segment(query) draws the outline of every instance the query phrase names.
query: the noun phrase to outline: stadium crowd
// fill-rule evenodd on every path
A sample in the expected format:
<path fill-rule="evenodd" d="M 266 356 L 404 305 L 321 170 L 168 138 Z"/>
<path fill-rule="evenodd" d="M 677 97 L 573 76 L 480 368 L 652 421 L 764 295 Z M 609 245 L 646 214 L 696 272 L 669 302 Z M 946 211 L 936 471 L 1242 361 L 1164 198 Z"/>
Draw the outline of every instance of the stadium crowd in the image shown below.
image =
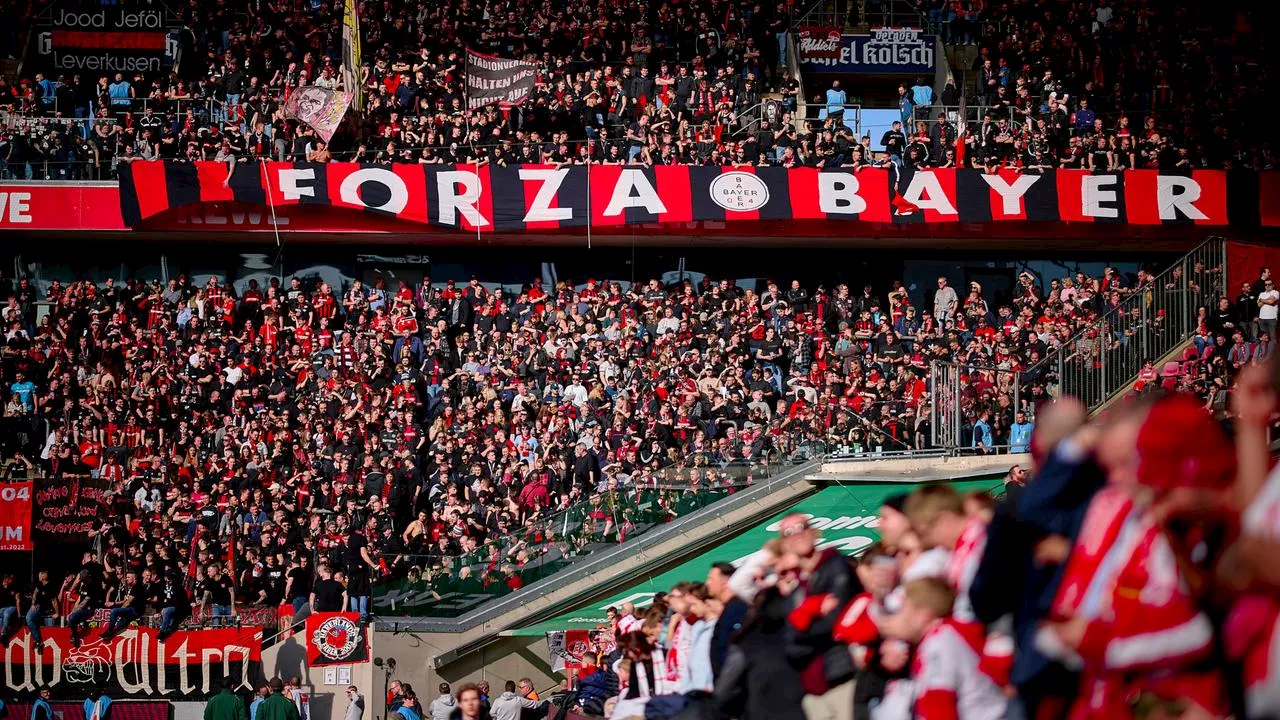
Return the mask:
<path fill-rule="evenodd" d="M 142 158 L 239 159 L 265 158 L 424 163 L 609 163 L 808 166 L 857 169 L 877 165 L 1043 169 L 1061 167 L 1113 171 L 1154 167 L 1170 175 L 1201 167 L 1272 169 L 1275 157 L 1264 109 L 1271 54 L 1251 7 L 1188 6 L 1168 19 L 1136 0 L 1102 0 L 1043 8 L 1038 5 L 956 2 L 921 2 L 921 21 L 957 43 L 979 35 L 980 53 L 972 71 L 955 69 L 959 82 L 900 88 L 902 121 L 877 140 L 842 123 L 845 90 L 802 86 L 783 69 L 793 8 L 782 3 L 620 3 L 608 9 L 538 5 L 518 0 L 501 3 L 412 3 L 393 9 L 363 2 L 365 108 L 355 113 L 358 132 L 343 131 L 329 148 L 312 130 L 281 115 L 281 101 L 300 84 L 339 88 L 340 3 L 266 2 L 183 8 L 183 58 L 167 77 L 80 74 L 24 77 L 11 87 L 0 78 L 0 107 L 19 114 L 0 135 L 0 175 L 39 178 L 110 178 L 119 162 Z M 462 85 L 465 48 L 539 63 L 536 89 L 519 107 L 467 109 Z M 980 122 L 958 121 L 953 110 L 964 94 L 970 108 L 983 108 Z M 798 117 L 799 96 L 809 97 L 826 119 Z M 764 112 L 764 100 L 778 101 L 777 112 Z M 26 21 L 43 6 L 35 2 Z"/>
<path fill-rule="evenodd" d="M 879 510 L 879 539 L 853 560 L 821 542 L 821 530 L 800 514 L 780 520 L 778 536 L 736 565 L 725 562 L 710 566 L 704 581 L 679 583 L 641 609 L 628 602 L 612 612 L 578 662 L 576 699 L 585 713 L 615 718 L 870 719 L 1141 718 L 1269 718 L 1280 712 L 1274 645 L 1280 624 L 1276 513 L 1280 496 L 1280 471 L 1269 471 L 1268 433 L 1278 408 L 1268 368 L 1254 366 L 1241 373 L 1233 397 L 1234 441 L 1194 397 L 1174 393 L 1132 400 L 1091 421 L 1075 399 L 1058 400 L 1042 409 L 1031 441 L 1034 470 L 1011 469 L 1001 492 L 961 494 L 946 485 L 928 485 L 886 500 Z"/>
<path fill-rule="evenodd" d="M 934 360 L 966 364 L 957 407 L 964 425 L 958 443 L 977 452 L 1027 451 L 1037 405 L 1051 394 L 1056 364 L 1040 361 L 1121 298 L 1149 292 L 1155 280 L 1146 270 L 1129 279 L 1109 268 L 1100 279 L 1079 274 L 1042 285 L 1028 273 L 1008 305 L 989 304 L 977 282 L 960 294 L 942 276 L 930 297 L 912 299 L 898 281 L 884 294 L 769 282 L 757 291 L 721 279 L 679 285 L 564 282 L 546 289 L 537 278 L 512 297 L 477 282 L 337 288 L 295 279 L 236 292 L 218 278 L 51 283 L 42 295 L 25 277 L 4 291 L 0 380 L 10 393 L 5 409 L 6 473 L 96 476 L 112 484 L 111 512 L 93 532 L 97 545 L 88 569 L 60 587 L 48 576 L 34 590 L 11 583 L 15 618 L 69 614 L 60 597 L 83 596 L 81 622 L 105 606 L 127 619 L 149 607 L 185 617 L 193 599 L 202 615 L 230 616 L 235 607 L 368 607 L 372 583 L 395 580 L 444 592 L 504 594 L 538 578 L 568 559 L 708 504 L 789 461 L 826 451 L 854 453 L 927 449 L 934 443 L 927 389 Z M 1090 363 L 1122 346 L 1137 324 L 1112 327 L 1109 342 L 1076 339 L 1069 362 Z M 1186 285 L 1207 302 L 1221 292 L 1210 276 Z M 177 594 L 198 579 L 193 598 Z M 1159 313 L 1146 330 L 1160 332 Z"/>

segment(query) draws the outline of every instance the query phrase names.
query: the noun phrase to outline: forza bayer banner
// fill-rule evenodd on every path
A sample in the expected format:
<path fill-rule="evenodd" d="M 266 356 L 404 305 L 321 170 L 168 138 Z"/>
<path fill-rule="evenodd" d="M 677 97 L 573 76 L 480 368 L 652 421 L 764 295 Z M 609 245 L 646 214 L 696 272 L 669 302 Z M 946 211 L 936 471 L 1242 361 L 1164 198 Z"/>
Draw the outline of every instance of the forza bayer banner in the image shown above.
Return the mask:
<path fill-rule="evenodd" d="M 314 666 L 336 664 L 355 664 L 369 661 L 368 638 L 367 628 L 361 623 L 360 613 L 342 613 L 328 612 L 309 615 L 306 619 L 305 632 L 308 665 Z"/>
<path fill-rule="evenodd" d="M 1205 170 L 1173 176 L 1146 169 L 1099 175 L 1085 170 L 1051 170 L 1038 175 L 1005 170 L 993 173 L 962 169 L 901 170 L 873 168 L 860 171 L 807 168 L 670 166 L 437 165 L 280 162 L 237 164 L 233 170 L 218 162 L 137 161 L 120 166 L 120 212 L 125 225 L 135 226 L 175 208 L 206 203 L 232 203 L 249 207 L 332 209 L 478 233 L 617 227 L 661 223 L 821 220 L 889 225 L 996 223 L 1006 222 L 1197 226 L 1251 226 L 1271 224 L 1276 214 L 1270 207 L 1280 189 L 1280 172 L 1245 173 Z"/>
<path fill-rule="evenodd" d="M 820 548 L 832 547 L 849 555 L 856 555 L 878 539 L 878 509 L 885 499 L 897 494 L 911 491 L 920 485 L 908 483 L 868 483 L 828 487 L 764 522 L 673 568 L 641 579 L 626 589 L 583 607 L 548 620 L 505 633 L 518 636 L 536 636 L 568 630 L 592 630 L 605 621 L 606 609 L 629 601 L 641 608 L 651 603 L 654 593 L 667 591 L 678 582 L 704 580 L 711 564 L 728 560 L 736 565 L 761 548 L 767 540 L 777 536 L 780 521 L 790 513 L 808 514 L 810 524 L 821 531 Z M 950 483 L 959 492 L 997 490 L 1004 479 L 1002 475 L 984 479 Z"/>

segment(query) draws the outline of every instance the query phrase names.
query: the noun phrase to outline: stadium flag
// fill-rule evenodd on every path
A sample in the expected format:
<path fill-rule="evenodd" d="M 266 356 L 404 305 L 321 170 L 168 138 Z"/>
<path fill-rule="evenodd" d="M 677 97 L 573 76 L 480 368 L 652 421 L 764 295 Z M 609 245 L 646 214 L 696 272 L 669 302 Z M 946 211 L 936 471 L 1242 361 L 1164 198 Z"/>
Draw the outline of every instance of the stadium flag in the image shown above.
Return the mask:
<path fill-rule="evenodd" d="M 353 100 L 353 93 L 334 90 L 316 86 L 302 86 L 291 91 L 283 107 L 284 118 L 298 119 L 314 129 L 323 140 L 328 144 Z"/>
<path fill-rule="evenodd" d="M 342 34 L 342 60 L 341 75 L 345 89 L 351 96 L 348 102 L 359 111 L 363 110 L 363 80 L 361 74 L 361 33 L 356 0 L 344 0 L 344 10 Z"/>
<path fill-rule="evenodd" d="M 537 76 L 537 66 L 531 63 L 483 55 L 468 49 L 467 54 L 465 80 L 468 109 L 474 109 L 497 103 L 507 107 L 518 105 L 533 89 Z"/>
<path fill-rule="evenodd" d="M 1106 174 L 1068 168 L 1034 173 L 1005 168 L 993 173 L 967 169 L 868 168 L 863 170 L 734 166 L 511 165 L 447 165 L 274 162 L 250 163 L 137 161 L 120 165 L 120 217 L 131 227 L 174 208 L 210 202 L 228 202 L 258 206 L 321 205 L 469 232 L 493 233 L 667 223 L 812 220 L 890 224 L 986 223 L 1012 221 L 1224 226 L 1240 224 L 1243 208 L 1258 217 L 1257 205 L 1280 190 L 1268 173 L 1229 174 L 1218 170 L 1196 170 L 1188 175 L 1162 175 L 1151 169 Z"/>
<path fill-rule="evenodd" d="M 362 663 L 370 661 L 367 628 L 362 624 L 360 613 L 332 612 L 318 612 L 307 616 L 305 624 L 306 662 L 312 666 Z"/>

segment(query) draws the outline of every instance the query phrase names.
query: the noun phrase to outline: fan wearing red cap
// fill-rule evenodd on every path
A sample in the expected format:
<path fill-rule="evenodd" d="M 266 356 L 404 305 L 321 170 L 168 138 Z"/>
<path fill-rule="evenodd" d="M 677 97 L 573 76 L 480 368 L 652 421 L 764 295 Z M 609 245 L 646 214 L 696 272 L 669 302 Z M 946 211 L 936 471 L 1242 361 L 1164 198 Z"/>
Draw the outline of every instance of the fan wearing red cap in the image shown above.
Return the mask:
<path fill-rule="evenodd" d="M 1221 672 L 1205 665 L 1213 652 L 1213 625 L 1200 609 L 1181 548 L 1189 534 L 1184 524 L 1175 532 L 1167 520 L 1194 507 L 1187 498 L 1221 495 L 1234 478 L 1234 452 L 1225 434 L 1192 397 L 1172 395 L 1122 408 L 1102 426 L 1096 456 L 1108 474 L 1108 484 L 1090 503 L 1078 539 L 1073 547 L 1047 623 L 1035 640 L 1042 651 L 1082 670 L 1082 684 L 1072 718 L 1132 718 L 1130 698 L 1144 695 L 1164 701 L 1200 707 L 1208 717 L 1223 717 L 1229 712 Z"/>

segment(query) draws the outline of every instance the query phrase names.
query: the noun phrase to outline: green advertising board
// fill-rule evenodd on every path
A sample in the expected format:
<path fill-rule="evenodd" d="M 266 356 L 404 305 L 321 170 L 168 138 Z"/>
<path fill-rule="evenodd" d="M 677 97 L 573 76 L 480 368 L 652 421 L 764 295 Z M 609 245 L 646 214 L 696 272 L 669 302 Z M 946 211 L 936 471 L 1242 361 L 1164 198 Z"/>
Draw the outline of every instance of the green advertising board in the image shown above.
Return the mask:
<path fill-rule="evenodd" d="M 638 606 L 647 606 L 655 593 L 668 590 L 678 582 L 703 580 L 712 564 L 719 562 L 738 562 L 760 549 L 768 539 L 776 536 L 781 518 L 793 513 L 808 514 L 812 526 L 819 529 L 822 537 L 820 547 L 832 547 L 854 556 L 878 539 L 878 509 L 886 498 L 911 490 L 918 485 L 910 483 L 852 483 L 826 488 L 764 522 L 720 543 L 710 550 L 665 571 L 644 577 L 626 589 L 574 611 L 506 633 L 518 636 L 538 636 L 551 631 L 594 628 L 605 621 L 605 610 L 629 601 Z M 960 492 L 1000 488 L 1002 475 L 983 479 L 951 483 Z"/>

